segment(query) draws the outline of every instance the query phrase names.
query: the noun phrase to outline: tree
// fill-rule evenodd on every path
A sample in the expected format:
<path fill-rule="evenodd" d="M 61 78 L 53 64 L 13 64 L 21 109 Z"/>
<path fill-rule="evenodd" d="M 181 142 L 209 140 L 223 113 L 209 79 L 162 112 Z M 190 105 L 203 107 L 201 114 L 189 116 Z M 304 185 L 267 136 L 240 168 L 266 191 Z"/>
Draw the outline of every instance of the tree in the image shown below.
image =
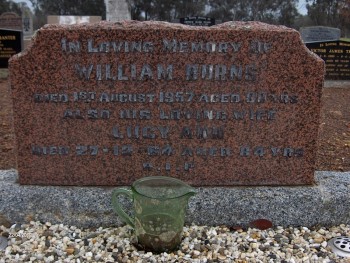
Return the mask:
<path fill-rule="evenodd" d="M 209 13 L 206 15 L 217 19 L 218 19 L 224 22 L 226 21 L 233 20 L 239 20 L 238 17 L 241 17 L 240 12 L 239 8 L 238 10 L 237 0 L 210 0 L 208 1 L 209 9 Z"/>
<path fill-rule="evenodd" d="M 337 27 L 341 26 L 340 25 L 339 11 L 341 3 L 344 0 L 307 0 L 307 4 L 306 6 L 308 11 L 308 15 L 313 22 L 317 25 Z"/>
<path fill-rule="evenodd" d="M 48 0 L 30 0 L 34 8 L 35 16 L 40 17 L 40 22 L 46 21 L 46 15 L 65 15 L 88 16 L 102 16 L 103 19 L 105 19 L 106 12 L 105 7 L 104 0 L 77 0 L 73 1 L 69 0 L 54 0 L 56 1 Z M 39 25 L 35 28 L 42 26 L 43 24 Z"/>
<path fill-rule="evenodd" d="M 56 1 L 48 0 L 30 0 L 35 10 L 40 10 L 48 15 L 78 15 L 76 16 L 91 15 L 101 16 L 105 17 L 105 6 L 103 0 L 77 0 L 73 1 L 69 0 L 54 0 Z"/>
<path fill-rule="evenodd" d="M 278 18 L 278 24 L 280 24 L 291 27 L 295 27 L 296 18 L 299 16 L 298 10 L 297 10 L 296 6 L 298 2 L 299 1 L 285 1 L 281 0 L 279 6 L 279 15 L 277 16 Z"/>
<path fill-rule="evenodd" d="M 346 35 L 350 34 L 349 30 L 350 24 L 350 0 L 307 0 L 307 5 L 308 15 L 314 24 L 315 25 L 327 26 L 334 27 L 341 29 L 342 35 Z"/>
<path fill-rule="evenodd" d="M 133 0 L 131 4 L 131 18 L 134 20 L 149 20 L 150 15 L 152 8 L 152 1 L 137 0 Z"/>
<path fill-rule="evenodd" d="M 298 15 L 295 20 L 294 27 L 294 28 L 298 30 L 302 27 L 306 27 L 314 25 L 313 24 L 313 23 L 308 15 Z"/>
<path fill-rule="evenodd" d="M 13 12 L 19 15 L 21 15 L 22 12 L 21 11 L 20 5 L 14 2 L 7 0 L 0 0 L 0 14 L 6 12 Z"/>
<path fill-rule="evenodd" d="M 204 14 L 206 0 L 134 0 L 131 6 L 131 11 L 132 19 L 139 20 L 153 20 L 168 21 L 170 22 L 181 17 L 194 16 L 200 16 Z"/>
<path fill-rule="evenodd" d="M 276 24 L 283 24 L 288 26 L 292 26 L 294 24 L 294 20 L 298 14 L 296 6 L 298 2 L 297 0 L 267 0 L 263 1 L 257 0 L 248 1 L 244 0 L 209 0 L 210 11 L 207 15 L 223 21 L 235 20 L 252 21 L 259 21 Z"/>
<path fill-rule="evenodd" d="M 340 8 L 340 17 L 342 24 L 342 28 L 343 36 L 348 37 L 350 37 L 350 0 L 346 0 L 348 1 L 343 1 L 343 2 Z"/>
<path fill-rule="evenodd" d="M 153 20 L 167 21 L 171 21 L 173 18 L 172 11 L 173 13 L 174 5 L 174 1 L 170 0 L 155 0 L 151 1 L 151 8 L 148 10 L 149 18 Z"/>
<path fill-rule="evenodd" d="M 202 16 L 204 15 L 206 3 L 208 1 L 202 0 L 189 0 L 191 1 L 185 0 L 177 0 L 179 1 L 175 1 L 174 8 L 174 19 L 177 18 L 193 16 Z"/>

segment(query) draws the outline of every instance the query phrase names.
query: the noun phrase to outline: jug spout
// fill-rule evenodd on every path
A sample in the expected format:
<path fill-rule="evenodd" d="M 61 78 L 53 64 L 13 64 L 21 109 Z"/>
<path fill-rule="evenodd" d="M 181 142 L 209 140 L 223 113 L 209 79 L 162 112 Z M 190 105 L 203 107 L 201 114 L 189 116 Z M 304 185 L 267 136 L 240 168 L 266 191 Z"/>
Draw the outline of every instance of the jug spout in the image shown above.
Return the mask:
<path fill-rule="evenodd" d="M 193 187 L 188 186 L 188 192 L 186 194 L 187 197 L 189 198 L 197 194 L 196 188 L 195 190 Z"/>
<path fill-rule="evenodd" d="M 197 194 L 197 190 L 191 186 L 184 182 L 180 181 L 178 182 L 181 182 L 181 188 L 180 186 L 181 190 L 180 189 L 179 194 L 182 193 L 180 194 L 188 200 L 189 200 L 189 198 Z"/>

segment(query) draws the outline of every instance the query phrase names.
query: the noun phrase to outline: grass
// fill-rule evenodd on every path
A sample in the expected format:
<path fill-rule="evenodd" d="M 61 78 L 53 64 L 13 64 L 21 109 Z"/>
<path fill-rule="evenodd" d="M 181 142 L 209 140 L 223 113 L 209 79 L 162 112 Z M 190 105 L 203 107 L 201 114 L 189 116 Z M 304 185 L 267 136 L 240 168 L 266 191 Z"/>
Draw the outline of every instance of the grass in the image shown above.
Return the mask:
<path fill-rule="evenodd" d="M 340 40 L 346 41 L 350 42 L 350 38 L 340 38 Z"/>

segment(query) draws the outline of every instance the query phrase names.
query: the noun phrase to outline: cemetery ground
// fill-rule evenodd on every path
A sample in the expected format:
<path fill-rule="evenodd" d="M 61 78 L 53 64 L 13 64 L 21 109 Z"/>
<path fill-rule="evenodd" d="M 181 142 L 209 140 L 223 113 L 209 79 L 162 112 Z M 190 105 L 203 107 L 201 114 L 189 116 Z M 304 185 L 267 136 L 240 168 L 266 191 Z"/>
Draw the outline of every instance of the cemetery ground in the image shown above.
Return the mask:
<path fill-rule="evenodd" d="M 319 137 L 319 146 L 317 156 L 317 161 L 316 170 L 323 171 L 350 171 L 350 108 L 349 104 L 350 98 L 350 81 L 326 81 L 323 91 Z M 12 106 L 10 90 L 7 77 L 8 75 L 7 70 L 1 68 L 0 73 L 0 169 L 10 169 L 16 167 L 16 163 L 14 145 L 14 135 L 12 121 Z"/>

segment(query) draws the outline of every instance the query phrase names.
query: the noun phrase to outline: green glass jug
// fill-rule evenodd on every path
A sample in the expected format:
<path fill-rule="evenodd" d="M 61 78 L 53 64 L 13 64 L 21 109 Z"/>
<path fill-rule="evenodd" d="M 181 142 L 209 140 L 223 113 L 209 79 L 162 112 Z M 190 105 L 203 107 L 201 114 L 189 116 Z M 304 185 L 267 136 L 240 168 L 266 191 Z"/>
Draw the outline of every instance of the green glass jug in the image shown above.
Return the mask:
<path fill-rule="evenodd" d="M 190 197 L 197 193 L 194 189 L 180 180 L 174 178 L 162 176 L 143 177 L 133 183 L 130 190 L 125 188 L 117 188 L 113 191 L 112 198 L 112 204 L 115 211 L 122 219 L 125 222 L 134 228 L 138 243 L 144 250 L 158 253 L 163 252 L 169 252 L 175 250 L 181 242 L 186 208 Z M 118 201 L 119 195 L 124 195 L 133 200 L 134 210 L 134 219 L 126 214 Z"/>

